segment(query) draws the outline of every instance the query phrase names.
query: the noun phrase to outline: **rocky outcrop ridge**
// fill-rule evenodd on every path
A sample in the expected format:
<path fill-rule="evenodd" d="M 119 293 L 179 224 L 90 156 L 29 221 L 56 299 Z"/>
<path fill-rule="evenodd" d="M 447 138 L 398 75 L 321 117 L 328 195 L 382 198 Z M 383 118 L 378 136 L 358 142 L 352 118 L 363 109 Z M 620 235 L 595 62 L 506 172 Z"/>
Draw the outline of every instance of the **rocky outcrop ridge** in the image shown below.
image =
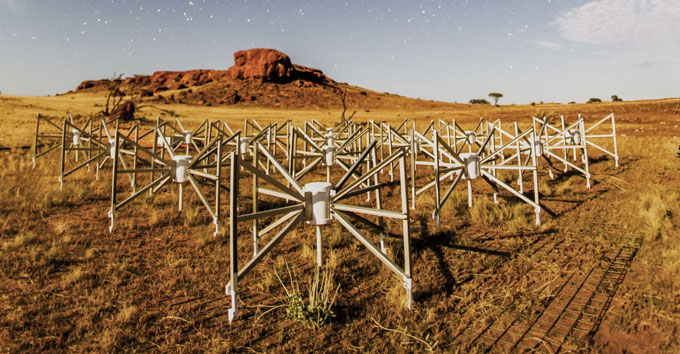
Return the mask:
<path fill-rule="evenodd" d="M 259 48 L 254 49 L 245 50 L 234 53 L 234 66 L 230 67 L 228 71 L 229 75 L 235 79 L 257 80 L 263 82 L 286 83 L 290 83 L 294 81 L 308 81 L 321 84 L 332 81 L 320 70 L 292 64 L 290 58 L 284 53 L 274 49 L 267 49 Z"/>
<path fill-rule="evenodd" d="M 293 64 L 288 56 L 284 53 L 274 49 L 258 48 L 234 52 L 234 65 L 227 70 L 207 70 L 203 69 L 184 71 L 159 71 L 150 75 L 137 75 L 123 79 L 123 87 L 129 87 L 134 86 L 149 94 L 170 90 L 178 90 L 203 85 L 214 82 L 227 82 L 238 80 L 284 84 L 292 83 L 299 87 L 308 87 L 312 83 L 321 84 L 333 82 L 320 70 Z M 108 79 L 101 80 L 90 80 L 84 81 L 77 87 L 76 91 L 92 89 L 107 89 L 112 81 Z"/>

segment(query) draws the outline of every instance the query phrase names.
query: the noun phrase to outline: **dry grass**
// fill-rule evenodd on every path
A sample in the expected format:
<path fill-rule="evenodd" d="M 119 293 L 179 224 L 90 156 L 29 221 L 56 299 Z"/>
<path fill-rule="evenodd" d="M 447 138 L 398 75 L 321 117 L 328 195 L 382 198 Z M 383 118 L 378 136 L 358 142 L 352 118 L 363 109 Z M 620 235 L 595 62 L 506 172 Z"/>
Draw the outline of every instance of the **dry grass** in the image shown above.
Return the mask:
<path fill-rule="evenodd" d="M 20 233 L 16 235 L 12 241 L 7 241 L 3 242 L 3 249 L 8 250 L 14 248 L 20 248 L 35 243 L 38 238 L 34 232 L 29 231 L 25 231 Z"/>
<path fill-rule="evenodd" d="M 678 160 L 674 157 L 680 130 L 672 125 L 657 126 L 678 119 L 677 100 L 599 105 L 541 105 L 541 110 L 573 114 L 580 111 L 592 118 L 616 111 L 622 167 L 615 170 L 612 160 L 600 159 L 590 165 L 596 182 L 588 191 L 581 176 L 573 175 L 550 181 L 542 173 L 540 188 L 544 203 L 559 216 L 553 219 L 542 213 L 543 227 L 533 227 L 533 210 L 512 198 L 499 198 L 498 206 L 492 202 L 490 189 L 481 186 L 470 210 L 465 191 L 456 190 L 442 212 L 442 233 L 433 233 L 432 192 L 418 196 L 418 208 L 411 211 L 415 310 L 404 310 L 405 292 L 402 283 L 336 223 L 324 228 L 324 264 L 331 276 L 314 278 L 315 256 L 313 228 L 302 225 L 289 235 L 239 285 L 242 315 L 231 325 L 224 314 L 230 302 L 224 293 L 228 256 L 225 233 L 213 238 L 213 225 L 191 191 L 186 193 L 185 211 L 178 213 L 176 188 L 138 200 L 120 213 L 120 228 L 108 234 L 109 176 L 105 170 L 97 183 L 91 171 L 69 176 L 60 192 L 57 181 L 58 161 L 54 156 L 39 160 L 35 170 L 31 169 L 30 155 L 19 151 L 1 153 L 4 168 L 0 173 L 0 294 L 0 341 L 9 352 L 192 351 L 201 348 L 218 352 L 468 352 L 484 348 L 484 342 L 473 342 L 481 327 L 493 321 L 531 322 L 553 297 L 565 276 L 592 267 L 606 250 L 642 244 L 595 338 L 579 350 L 607 352 L 677 351 L 680 326 L 677 279 L 680 275 L 678 228 Z M 63 117 L 67 110 L 84 115 L 95 112 L 101 97 L 68 95 L 48 98 L 3 97 L 0 101 L 0 128 L 13 133 L 0 138 L 0 147 L 30 145 L 37 111 Z M 427 111 L 375 110 L 357 113 L 357 120 L 375 119 L 396 122 L 408 116 L 422 128 L 432 119 L 452 119 L 467 127 L 481 116 L 511 120 L 521 118 L 522 127 L 536 107 L 506 106 Z M 287 264 L 298 275 L 299 301 L 310 303 L 310 287 L 315 303 L 328 304 L 335 316 L 313 332 L 278 308 L 264 315 L 252 305 L 279 306 L 284 292 L 273 269 L 285 269 Z M 202 107 L 169 105 L 188 126 L 205 119 L 227 119 L 237 128 L 246 117 L 263 122 L 292 118 L 297 122 L 315 117 L 335 117 L 337 112 Z M 253 255 L 247 226 L 242 225 L 239 247 L 241 266 Z M 401 262 L 401 240 L 388 240 L 389 255 Z"/>
<path fill-rule="evenodd" d="M 495 227 L 502 226 L 510 231 L 515 232 L 527 227 L 529 224 L 527 216 L 527 209 L 531 212 L 531 208 L 518 202 L 510 203 L 500 198 L 498 205 L 485 197 L 474 198 L 473 207 L 469 209 L 468 218 L 471 223 L 473 223 Z"/>
<path fill-rule="evenodd" d="M 641 230 L 644 241 L 654 241 L 659 240 L 666 242 L 677 231 L 673 228 L 672 217 L 672 210 L 678 210 L 678 195 L 674 190 L 653 188 L 654 189 L 640 193 L 639 213 L 643 226 Z"/>

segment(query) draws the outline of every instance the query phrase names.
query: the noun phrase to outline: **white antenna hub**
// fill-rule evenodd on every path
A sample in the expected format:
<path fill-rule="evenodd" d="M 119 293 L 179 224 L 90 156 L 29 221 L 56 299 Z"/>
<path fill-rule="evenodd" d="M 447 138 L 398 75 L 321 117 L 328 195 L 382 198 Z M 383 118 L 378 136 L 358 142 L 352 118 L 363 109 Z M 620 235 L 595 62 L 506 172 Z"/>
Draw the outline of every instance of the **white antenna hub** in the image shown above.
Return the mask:
<path fill-rule="evenodd" d="M 173 179 L 175 183 L 184 183 L 188 181 L 188 168 L 192 160 L 192 156 L 188 155 L 175 155 L 173 158 L 174 163 L 173 174 Z"/>
<path fill-rule="evenodd" d="M 331 221 L 330 214 L 330 199 L 331 183 L 323 182 L 312 182 L 307 184 L 304 186 L 305 198 L 305 210 L 307 218 L 307 222 L 316 225 L 326 225 Z"/>
<path fill-rule="evenodd" d="M 479 156 L 475 153 L 461 153 L 459 157 L 463 160 L 464 166 L 464 178 L 472 180 L 477 178 L 480 174 L 480 160 Z"/>

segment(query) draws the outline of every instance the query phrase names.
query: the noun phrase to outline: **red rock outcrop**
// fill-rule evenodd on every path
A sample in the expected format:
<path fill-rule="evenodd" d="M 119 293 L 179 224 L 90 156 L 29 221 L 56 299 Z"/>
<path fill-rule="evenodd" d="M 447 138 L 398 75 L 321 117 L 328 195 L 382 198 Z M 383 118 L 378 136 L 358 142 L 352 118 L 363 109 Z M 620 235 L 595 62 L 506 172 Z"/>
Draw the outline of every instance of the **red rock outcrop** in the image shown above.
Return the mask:
<path fill-rule="evenodd" d="M 94 88 L 107 87 L 110 80 L 103 79 L 105 80 L 87 80 L 82 82 L 76 89 L 76 91 L 79 91 L 87 89 Z"/>
<path fill-rule="evenodd" d="M 292 84 L 297 87 L 311 87 L 315 84 L 330 84 L 334 82 L 323 74 L 321 70 L 293 64 L 288 56 L 284 53 L 274 49 L 255 48 L 234 53 L 234 65 L 227 70 L 210 70 L 170 71 L 159 71 L 149 75 L 137 75 L 123 79 L 122 89 L 133 87 L 142 90 L 145 96 L 168 90 L 178 90 L 205 85 L 214 82 L 224 84 L 233 83 L 233 86 L 245 86 L 250 82 L 255 83 Z M 110 78 L 101 80 L 90 80 L 84 81 L 77 87 L 76 91 L 89 90 L 107 90 L 111 82 Z M 241 101 L 235 96 L 226 101 Z"/>
<path fill-rule="evenodd" d="M 234 52 L 234 66 L 230 67 L 228 71 L 232 78 L 237 79 L 255 80 L 261 82 L 288 83 L 299 80 L 320 83 L 332 81 L 326 77 L 321 70 L 306 67 L 292 64 L 291 60 L 286 54 L 274 49 L 258 48 Z"/>
<path fill-rule="evenodd" d="M 252 79 L 264 82 L 270 82 L 285 83 L 290 82 L 291 74 L 294 68 L 289 57 L 285 54 L 277 50 L 271 49 L 258 49 L 245 50 L 234 53 L 234 65 L 228 70 L 231 76 L 236 79 Z"/>

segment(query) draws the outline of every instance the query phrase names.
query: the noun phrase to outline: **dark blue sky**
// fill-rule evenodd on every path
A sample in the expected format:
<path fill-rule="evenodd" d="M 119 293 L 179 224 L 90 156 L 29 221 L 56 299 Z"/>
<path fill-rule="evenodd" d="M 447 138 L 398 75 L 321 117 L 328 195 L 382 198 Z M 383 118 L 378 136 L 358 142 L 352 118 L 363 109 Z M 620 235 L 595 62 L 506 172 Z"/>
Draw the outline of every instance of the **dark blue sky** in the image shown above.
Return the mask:
<path fill-rule="evenodd" d="M 380 91 L 386 91 L 414 97 L 463 102 L 497 91 L 505 95 L 501 103 L 527 103 L 533 101 L 583 101 L 590 97 L 609 98 L 613 93 L 627 99 L 680 96 L 680 0 L 514 1 L 297 1 L 202 1 L 40 1 L 0 0 L 0 90 L 7 94 L 50 94 L 72 90 L 83 80 L 110 77 L 113 73 L 148 74 L 158 70 L 225 69 L 233 64 L 233 51 L 256 47 L 276 48 L 290 55 L 293 62 L 321 69 L 333 79 Z"/>

